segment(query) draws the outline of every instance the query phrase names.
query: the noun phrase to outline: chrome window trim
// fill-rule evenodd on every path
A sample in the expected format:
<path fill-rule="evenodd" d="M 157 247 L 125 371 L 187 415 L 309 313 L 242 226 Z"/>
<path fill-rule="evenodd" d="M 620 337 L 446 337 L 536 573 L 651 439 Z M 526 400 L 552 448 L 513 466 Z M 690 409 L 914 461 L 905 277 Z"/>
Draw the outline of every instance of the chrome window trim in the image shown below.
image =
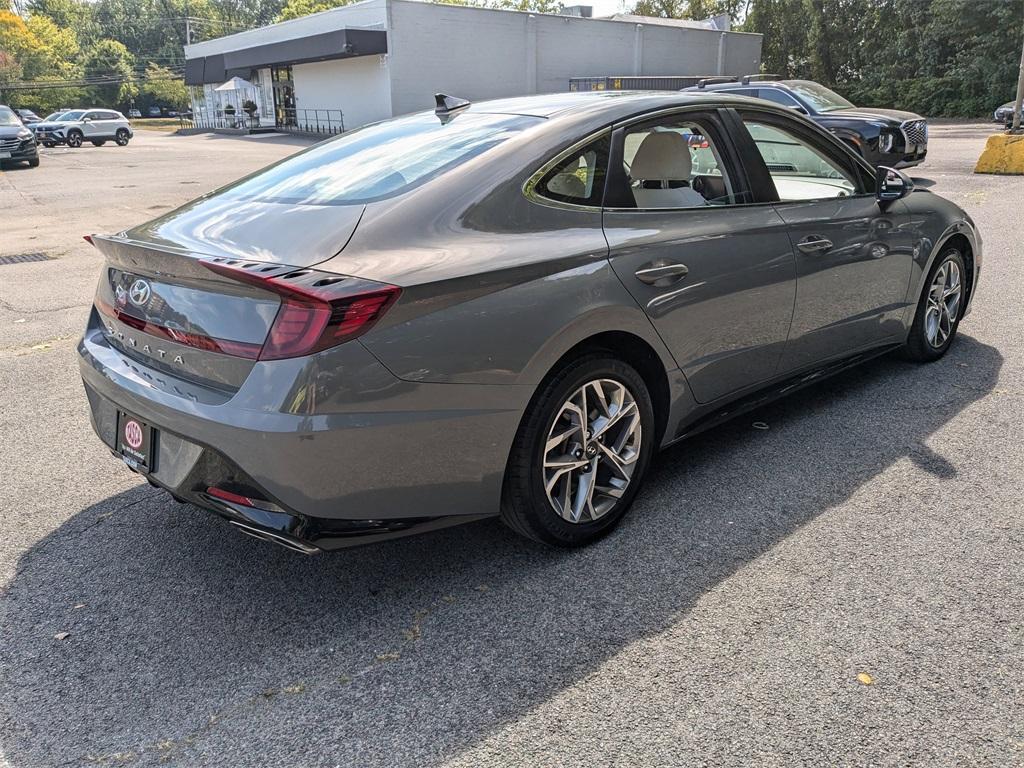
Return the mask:
<path fill-rule="evenodd" d="M 524 196 L 532 202 L 550 207 L 576 211 L 597 212 L 602 211 L 602 206 L 597 205 L 570 203 L 549 198 L 537 191 L 536 186 L 543 177 L 558 164 L 588 145 L 607 136 L 610 140 L 612 129 L 609 125 L 578 141 L 546 162 L 532 174 L 524 183 L 522 189 Z"/>

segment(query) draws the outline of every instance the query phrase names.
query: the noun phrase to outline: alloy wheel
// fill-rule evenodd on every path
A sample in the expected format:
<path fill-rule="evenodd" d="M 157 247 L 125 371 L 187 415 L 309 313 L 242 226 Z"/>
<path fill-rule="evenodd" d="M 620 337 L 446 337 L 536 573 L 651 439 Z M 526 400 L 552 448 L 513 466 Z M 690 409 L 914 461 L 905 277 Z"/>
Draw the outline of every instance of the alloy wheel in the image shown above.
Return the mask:
<path fill-rule="evenodd" d="M 958 316 L 962 292 L 961 269 L 955 260 L 949 259 L 939 267 L 935 274 L 928 293 L 924 325 L 926 339 L 933 348 L 938 349 L 944 345 L 951 334 Z"/>
<path fill-rule="evenodd" d="M 543 475 L 546 495 L 554 511 L 566 521 L 576 524 L 596 521 L 609 512 L 623 495 L 628 486 L 640 455 L 642 435 L 640 413 L 635 397 L 623 383 L 610 379 L 596 379 L 581 386 L 561 405 L 549 431 L 543 452 Z"/>

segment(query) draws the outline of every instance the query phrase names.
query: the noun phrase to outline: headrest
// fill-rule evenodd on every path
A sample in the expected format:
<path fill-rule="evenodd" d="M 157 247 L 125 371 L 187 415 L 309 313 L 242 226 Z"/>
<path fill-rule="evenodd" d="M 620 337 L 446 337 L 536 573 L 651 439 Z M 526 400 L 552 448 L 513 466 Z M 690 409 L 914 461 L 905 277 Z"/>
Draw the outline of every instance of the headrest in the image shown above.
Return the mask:
<path fill-rule="evenodd" d="M 630 176 L 635 180 L 670 181 L 681 180 L 689 180 L 692 166 L 688 142 L 682 135 L 674 131 L 658 131 L 648 134 L 642 141 L 633 159 L 630 169 Z"/>
<path fill-rule="evenodd" d="M 561 172 L 554 176 L 547 184 L 547 190 L 551 193 L 567 197 L 581 199 L 586 197 L 586 187 L 584 183 L 576 174 L 568 172 Z"/>

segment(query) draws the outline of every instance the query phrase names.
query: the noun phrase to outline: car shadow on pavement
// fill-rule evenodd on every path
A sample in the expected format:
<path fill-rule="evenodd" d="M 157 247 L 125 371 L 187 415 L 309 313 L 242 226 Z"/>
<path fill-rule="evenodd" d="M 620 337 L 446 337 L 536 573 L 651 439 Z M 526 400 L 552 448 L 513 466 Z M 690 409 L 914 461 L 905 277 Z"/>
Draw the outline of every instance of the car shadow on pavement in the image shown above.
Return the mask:
<path fill-rule="evenodd" d="M 384 545 L 307 558 L 240 535 L 216 518 L 143 485 L 79 512 L 24 554 L 0 602 L 0 755 L 16 767 L 105 761 L 136 765 L 431 765 L 462 752 L 593 672 L 626 646 L 681 622 L 700 596 L 899 461 L 907 460 L 941 478 L 955 477 L 961 457 L 927 446 L 930 436 L 995 387 L 1003 359 L 995 349 L 962 335 L 951 353 L 938 363 L 920 367 L 887 356 L 666 451 L 656 460 L 648 483 L 621 529 L 592 547 L 576 551 L 550 550 L 522 541 L 492 520 Z"/>

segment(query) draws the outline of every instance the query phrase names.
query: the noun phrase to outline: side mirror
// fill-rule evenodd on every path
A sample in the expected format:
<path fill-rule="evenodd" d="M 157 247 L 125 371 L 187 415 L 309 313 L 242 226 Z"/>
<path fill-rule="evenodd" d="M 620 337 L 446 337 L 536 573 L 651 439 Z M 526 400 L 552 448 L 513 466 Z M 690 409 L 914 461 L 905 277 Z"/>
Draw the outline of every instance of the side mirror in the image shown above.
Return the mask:
<path fill-rule="evenodd" d="M 879 203 L 890 202 L 904 198 L 913 191 L 914 185 L 911 179 L 901 172 L 891 167 L 879 166 L 876 170 L 876 198 Z"/>
<path fill-rule="evenodd" d="M 86 117 L 81 121 L 84 123 L 89 123 L 91 122 L 91 118 L 87 117 Z"/>
<path fill-rule="evenodd" d="M 807 110 L 802 105 L 790 105 L 791 109 L 801 114 L 805 115 L 809 114 Z"/>

